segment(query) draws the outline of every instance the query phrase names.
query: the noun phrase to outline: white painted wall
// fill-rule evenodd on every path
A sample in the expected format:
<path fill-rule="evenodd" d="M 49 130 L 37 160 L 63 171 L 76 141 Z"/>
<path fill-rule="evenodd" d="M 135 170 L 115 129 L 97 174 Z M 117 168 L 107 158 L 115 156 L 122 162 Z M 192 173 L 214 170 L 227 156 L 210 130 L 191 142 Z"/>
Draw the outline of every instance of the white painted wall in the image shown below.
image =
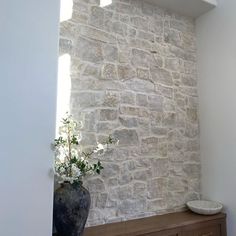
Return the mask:
<path fill-rule="evenodd" d="M 201 123 L 201 145 L 202 167 L 202 185 L 203 197 L 223 202 L 228 215 L 228 236 L 235 236 L 236 234 L 236 135 L 236 27 L 236 0 L 218 0 L 218 7 L 201 17 L 197 21 L 197 25 L 199 72 L 200 121 Z"/>
<path fill-rule="evenodd" d="M 49 171 L 53 163 L 53 154 L 50 148 L 50 143 L 53 139 L 55 131 L 56 99 L 57 65 L 59 10 L 59 0 L 22 0 L 12 1 L 2 0 L 0 9 L 0 122 L 0 236 L 51 236 L 52 218 L 53 180 L 49 175 Z"/>

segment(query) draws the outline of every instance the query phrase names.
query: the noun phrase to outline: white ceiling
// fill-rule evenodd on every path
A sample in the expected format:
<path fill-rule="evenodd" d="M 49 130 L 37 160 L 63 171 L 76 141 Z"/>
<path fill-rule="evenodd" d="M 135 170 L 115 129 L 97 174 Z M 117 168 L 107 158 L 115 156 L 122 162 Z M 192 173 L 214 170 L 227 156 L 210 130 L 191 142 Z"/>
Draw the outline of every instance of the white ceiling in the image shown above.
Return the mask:
<path fill-rule="evenodd" d="M 188 16 L 195 18 L 207 12 L 215 7 L 216 7 L 217 3 L 216 0 L 146 0 L 151 3 L 167 9 L 178 13 L 183 15 Z"/>

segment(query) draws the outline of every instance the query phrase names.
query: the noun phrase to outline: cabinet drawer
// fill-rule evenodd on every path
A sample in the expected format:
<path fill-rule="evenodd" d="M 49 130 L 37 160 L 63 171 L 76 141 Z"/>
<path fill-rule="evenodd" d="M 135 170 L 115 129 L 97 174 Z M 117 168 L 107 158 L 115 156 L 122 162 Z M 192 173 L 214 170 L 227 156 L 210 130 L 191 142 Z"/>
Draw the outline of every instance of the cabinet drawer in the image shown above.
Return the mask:
<path fill-rule="evenodd" d="M 155 232 L 142 235 L 139 236 L 181 236 L 179 231 L 173 230 L 164 230 L 166 231 Z"/>
<path fill-rule="evenodd" d="M 184 232 L 183 236 L 221 236 L 220 225 L 214 225 L 216 226 L 211 226 L 197 229 L 190 231 Z"/>
<path fill-rule="evenodd" d="M 219 225 L 215 225 L 217 226 L 208 227 L 197 230 L 196 234 L 194 235 L 197 236 L 220 236 L 220 227 Z"/>

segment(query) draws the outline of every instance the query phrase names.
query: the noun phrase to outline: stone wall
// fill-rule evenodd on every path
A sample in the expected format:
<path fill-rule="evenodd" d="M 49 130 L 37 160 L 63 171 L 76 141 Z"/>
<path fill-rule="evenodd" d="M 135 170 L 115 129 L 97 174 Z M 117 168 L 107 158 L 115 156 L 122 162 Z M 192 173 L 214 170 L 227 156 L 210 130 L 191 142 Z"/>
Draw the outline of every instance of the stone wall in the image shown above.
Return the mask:
<path fill-rule="evenodd" d="M 101 175 L 89 178 L 85 183 L 91 192 L 92 202 L 88 225 L 93 225 L 164 213 L 183 209 L 185 202 L 190 199 L 199 198 L 200 187 L 199 136 L 196 60 L 196 50 L 193 20 L 171 13 L 148 4 L 143 1 L 129 0 L 113 0 L 112 4 L 103 8 L 99 7 L 99 0 L 74 0 L 73 18 L 61 24 L 61 33 L 60 46 L 61 54 L 67 53 L 71 55 L 71 112 L 77 119 L 81 119 L 84 123 L 82 144 L 89 147 L 109 134 L 116 136 L 120 141 L 119 146 L 109 151 L 102 159 L 105 168 Z"/>

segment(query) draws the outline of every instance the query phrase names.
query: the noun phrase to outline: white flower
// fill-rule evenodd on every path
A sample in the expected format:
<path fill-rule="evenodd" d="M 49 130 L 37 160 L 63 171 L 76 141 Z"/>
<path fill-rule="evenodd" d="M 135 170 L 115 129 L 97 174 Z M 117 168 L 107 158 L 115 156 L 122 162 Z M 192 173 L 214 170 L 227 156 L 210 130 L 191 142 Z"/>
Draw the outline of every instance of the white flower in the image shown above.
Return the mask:
<path fill-rule="evenodd" d="M 77 171 L 77 167 L 76 164 L 72 164 L 71 168 L 72 172 L 73 172 Z"/>
<path fill-rule="evenodd" d="M 76 149 L 72 149 L 71 152 L 72 156 L 74 157 L 78 157 L 78 151 Z"/>
<path fill-rule="evenodd" d="M 100 150 L 104 150 L 104 148 L 103 144 L 99 143 L 98 142 L 97 149 Z"/>
<path fill-rule="evenodd" d="M 81 172 L 80 169 L 77 169 L 77 175 L 78 177 L 81 176 Z"/>
<path fill-rule="evenodd" d="M 60 126 L 62 127 L 59 127 L 59 133 L 60 135 L 64 135 L 64 134 L 67 130 L 68 129 L 64 126 Z"/>
<path fill-rule="evenodd" d="M 72 164 L 71 169 L 72 171 L 72 175 L 76 177 L 76 178 L 80 176 L 81 175 L 81 171 L 80 170 L 76 165 L 77 164 Z"/>
<path fill-rule="evenodd" d="M 94 153 L 102 152 L 105 151 L 106 147 L 107 146 L 100 143 L 97 143 L 97 146 L 95 150 L 94 149 Z"/>

